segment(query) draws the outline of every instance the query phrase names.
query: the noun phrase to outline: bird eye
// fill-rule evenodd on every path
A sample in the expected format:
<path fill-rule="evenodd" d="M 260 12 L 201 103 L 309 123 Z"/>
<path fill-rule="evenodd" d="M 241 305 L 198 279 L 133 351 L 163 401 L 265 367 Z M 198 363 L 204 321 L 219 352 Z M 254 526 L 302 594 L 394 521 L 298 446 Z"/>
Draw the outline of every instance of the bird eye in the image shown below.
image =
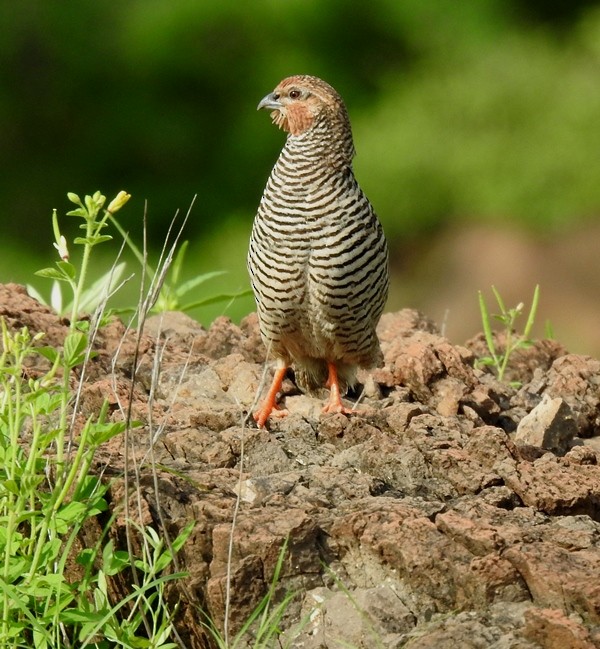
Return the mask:
<path fill-rule="evenodd" d="M 295 89 L 289 92 L 289 97 L 292 99 L 297 99 L 300 97 L 301 93 L 299 90 Z"/>

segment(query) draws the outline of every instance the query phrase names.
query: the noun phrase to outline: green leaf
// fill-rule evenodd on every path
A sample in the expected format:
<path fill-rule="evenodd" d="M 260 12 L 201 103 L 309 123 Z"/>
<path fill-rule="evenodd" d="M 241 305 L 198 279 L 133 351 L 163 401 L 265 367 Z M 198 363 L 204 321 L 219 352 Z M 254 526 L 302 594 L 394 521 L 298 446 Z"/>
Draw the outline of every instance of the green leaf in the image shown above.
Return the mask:
<path fill-rule="evenodd" d="M 248 289 L 234 294 L 223 294 L 184 304 L 180 306 L 180 310 L 186 312 L 196 308 L 222 302 L 252 295 L 252 290 Z"/>
<path fill-rule="evenodd" d="M 88 337 L 83 332 L 75 331 L 67 335 L 64 342 L 63 352 L 65 361 L 68 367 L 74 367 L 82 362 L 85 358 L 85 352 L 88 342 Z"/>
<path fill-rule="evenodd" d="M 166 550 L 160 554 L 155 560 L 154 566 L 154 570 L 157 574 L 161 572 L 173 561 L 173 556 L 169 550 Z"/>
<path fill-rule="evenodd" d="M 497 359 L 493 335 L 491 327 L 489 314 L 485 300 L 481 291 L 478 292 L 480 310 L 485 340 L 493 360 L 496 361 Z"/>
<path fill-rule="evenodd" d="M 499 292 L 494 285 L 491 286 L 492 290 L 499 306 L 502 314 L 506 314 L 507 312 L 504 302 Z"/>
<path fill-rule="evenodd" d="M 89 428 L 90 435 L 89 438 L 91 446 L 97 446 L 104 443 L 123 432 L 127 428 L 127 424 L 124 422 L 114 422 L 112 423 L 90 423 Z"/>
<path fill-rule="evenodd" d="M 183 546 L 191 534 L 195 526 L 196 522 L 191 520 L 183 529 L 172 543 L 172 547 L 175 552 L 178 552 Z"/>
<path fill-rule="evenodd" d="M 227 271 L 214 271 L 212 272 L 206 273 L 193 278 L 184 282 L 180 285 L 176 287 L 176 294 L 179 296 L 183 295 L 203 283 L 211 279 L 224 275 Z"/>
<path fill-rule="evenodd" d="M 172 624 L 168 624 L 162 629 L 160 629 L 155 639 L 156 645 L 159 649 L 175 649 L 178 645 L 174 643 L 166 643 L 170 636 L 172 632 L 173 628 Z"/>
<path fill-rule="evenodd" d="M 48 346 L 43 346 L 45 347 L 40 347 L 36 349 L 37 352 L 52 363 L 56 361 L 60 354 L 54 347 Z"/>
<path fill-rule="evenodd" d="M 186 240 L 182 243 L 180 248 L 175 256 L 171 269 L 170 278 L 170 283 L 176 285 L 178 284 L 181 271 L 183 264 L 184 259 L 190 242 Z"/>
<path fill-rule="evenodd" d="M 112 576 L 117 574 L 131 565 L 130 558 L 128 552 L 119 550 L 114 551 L 113 541 L 109 541 L 104 548 L 102 555 L 103 560 L 102 565 L 102 569 L 107 575 Z"/>
<path fill-rule="evenodd" d="M 55 519 L 62 521 L 67 525 L 71 526 L 82 521 L 87 508 L 85 503 L 76 501 L 72 501 L 64 506 L 61 506 L 56 514 Z"/>
<path fill-rule="evenodd" d="M 60 271 L 54 268 L 47 268 L 36 271 L 34 274 L 38 276 L 52 279 L 60 281 L 64 281 L 69 282 L 70 278 Z"/>
<path fill-rule="evenodd" d="M 99 278 L 88 288 L 84 291 L 80 298 L 80 312 L 92 312 L 105 297 L 108 294 L 112 292 L 121 279 L 126 267 L 126 263 L 122 262 L 114 266 L 114 267 Z"/>
<path fill-rule="evenodd" d="M 61 621 L 66 624 L 97 623 L 104 617 L 104 611 L 84 611 L 78 608 L 71 608 L 61 612 L 60 617 Z"/>
<path fill-rule="evenodd" d="M 67 212 L 67 215 L 72 216 L 80 216 L 84 218 L 88 218 L 87 210 L 86 212 L 85 208 L 81 207 Z"/>
<path fill-rule="evenodd" d="M 77 485 L 73 498 L 79 500 L 86 500 L 98 494 L 106 493 L 108 487 L 105 485 L 95 476 L 87 474 L 82 479 Z"/>
<path fill-rule="evenodd" d="M 45 542 L 42 549 L 40 557 L 40 565 L 45 565 L 50 567 L 57 558 L 61 549 L 62 543 L 61 538 L 54 538 Z"/>
<path fill-rule="evenodd" d="M 65 276 L 72 280 L 76 279 L 76 269 L 74 265 L 67 261 L 57 261 L 56 264 L 58 268 L 62 271 Z"/>
<path fill-rule="evenodd" d="M 523 331 L 523 337 L 528 339 L 532 328 L 533 328 L 539 302 L 539 284 L 535 286 L 532 302 L 527 321 L 525 327 Z"/>
<path fill-rule="evenodd" d="M 15 609 L 18 608 L 22 616 L 28 620 L 30 628 L 35 632 L 39 632 L 44 636 L 47 632 L 46 628 L 42 625 L 35 615 L 31 612 L 30 607 L 26 601 L 25 603 L 20 595 L 19 590 L 8 584 L 2 578 L 0 581 L 0 591 L 2 591 L 11 604 L 11 608 Z M 20 644 L 21 647 L 25 645 Z"/>
<path fill-rule="evenodd" d="M 113 237 L 109 235 L 96 235 L 88 237 L 76 237 L 74 240 L 74 244 L 92 245 L 92 246 L 103 242 L 112 240 Z"/>
<path fill-rule="evenodd" d="M 86 548 L 79 552 L 76 558 L 76 563 L 83 566 L 87 568 L 92 568 L 94 563 L 95 551 L 91 548 Z"/>
<path fill-rule="evenodd" d="M 0 486 L 1 491 L 0 494 L 1 496 L 3 491 L 9 492 L 15 495 L 20 495 L 20 487 L 18 483 L 13 479 L 6 479 L 8 480 L 3 480 Z"/>

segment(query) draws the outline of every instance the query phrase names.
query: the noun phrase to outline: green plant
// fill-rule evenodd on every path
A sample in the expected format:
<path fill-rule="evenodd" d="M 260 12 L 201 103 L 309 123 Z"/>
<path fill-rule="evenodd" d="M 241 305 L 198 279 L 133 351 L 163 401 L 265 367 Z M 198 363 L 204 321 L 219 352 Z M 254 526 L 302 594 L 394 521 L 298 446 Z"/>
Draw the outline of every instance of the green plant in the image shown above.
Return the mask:
<path fill-rule="evenodd" d="M 75 193 L 68 193 L 69 200 L 77 206 L 66 214 L 82 218 L 85 222 L 79 226 L 85 231 L 84 237 L 75 237 L 73 244 L 83 245 L 83 253 L 79 271 L 70 260 L 70 254 L 67 242 L 59 227 L 56 210 L 53 211 L 52 221 L 55 240 L 54 245 L 60 257 L 60 261 L 55 262 L 55 267 L 50 267 L 37 271 L 36 275 L 53 280 L 51 305 L 57 313 L 64 314 L 70 313 L 71 324 L 76 322 L 80 311 L 91 312 L 114 290 L 120 280 L 125 268 L 125 263 L 118 264 L 87 288 L 86 283 L 90 258 L 93 248 L 101 243 L 112 240 L 111 235 L 101 233 L 107 225 L 108 219 L 124 206 L 131 196 L 122 190 L 104 210 L 106 197 L 97 191 L 92 196 L 86 195 L 83 201 Z M 60 288 L 61 284 L 67 284 L 72 294 L 71 301 L 65 304 Z M 30 289 L 31 294 L 42 301 L 38 291 Z"/>
<path fill-rule="evenodd" d="M 286 539 L 280 550 L 272 579 L 267 592 L 248 617 L 234 638 L 230 640 L 227 631 L 223 634 L 218 630 L 213 621 L 208 618 L 203 624 L 210 634 L 219 649 L 235 649 L 239 646 L 250 646 L 254 649 L 269 649 L 274 646 L 291 647 L 292 638 L 283 645 L 275 644 L 282 632 L 279 623 L 296 594 L 292 592 L 287 592 L 279 603 L 274 604 L 276 588 L 279 584 L 283 564 L 287 551 L 288 539 Z"/>
<path fill-rule="evenodd" d="M 164 279 L 156 300 L 151 308 L 151 312 L 160 313 L 167 311 L 180 311 L 187 312 L 194 309 L 216 303 L 233 300 L 252 294 L 250 289 L 231 294 L 221 294 L 197 300 L 183 301 L 184 296 L 202 284 L 210 280 L 223 275 L 226 271 L 214 271 L 202 274 L 182 282 L 181 277 L 183 265 L 189 242 L 184 240 L 169 265 L 169 269 Z M 145 257 L 122 226 L 111 216 L 111 220 L 127 245 L 136 257 L 144 269 L 146 274 L 150 280 L 156 275 L 155 271 L 148 263 Z"/>
<path fill-rule="evenodd" d="M 121 282 L 126 266 L 125 261 L 116 264 L 104 274 L 94 281 L 83 293 L 79 305 L 81 312 L 86 313 L 94 312 L 105 295 L 113 294 Z M 44 297 L 37 288 L 30 284 L 26 285 L 28 294 L 33 297 L 39 302 L 48 306 L 56 313 L 61 316 L 65 316 L 71 313 L 73 308 L 73 302 L 65 299 L 63 288 L 65 283 L 53 278 L 49 301 Z"/>
<path fill-rule="evenodd" d="M 146 647 L 154 649 L 173 649 L 179 645 L 168 641 L 173 631 L 172 618 L 165 601 L 164 589 L 167 582 L 183 578 L 187 573 L 179 572 L 163 575 L 159 574 L 173 563 L 175 553 L 181 548 L 193 530 L 194 523 L 190 522 L 172 542 L 170 549 L 153 528 L 136 526 L 139 535 L 142 540 L 142 557 L 135 560 L 135 565 L 142 577 L 139 585 L 121 601 L 111 605 L 108 590 L 107 576 L 113 576 L 130 567 L 130 557 L 127 551 L 115 551 L 111 540 L 102 549 L 99 542 L 93 550 L 83 550 L 78 557 L 79 561 L 93 577 L 93 606 L 85 599 L 81 608 L 65 615 L 66 619 L 79 625 L 79 649 L 91 646 L 100 648 L 113 646 L 134 647 Z M 97 556 L 101 551 L 102 569 L 94 571 Z M 140 629 L 148 631 L 149 639 L 138 633 Z M 98 637 L 106 640 L 98 643 Z"/>
<path fill-rule="evenodd" d="M 105 197 L 98 192 L 82 201 L 74 193 L 68 196 L 78 207 L 69 214 L 84 218 L 85 236 L 74 240 L 84 248 L 79 270 L 69 261 L 68 246 L 53 215 L 55 245 L 61 258 L 54 268 L 43 269 L 41 275 L 66 284 L 72 292 L 71 319 L 62 347 L 40 346 L 44 334 L 32 334 L 26 327 L 12 332 L 3 318 L 0 322 L 0 552 L 2 559 L 0 567 L 0 646 L 9 648 L 118 647 L 169 649 L 178 646 L 169 640 L 173 633 L 171 615 L 163 597 L 165 582 L 181 577 L 183 573 L 165 574 L 191 531 L 191 524 L 167 546 L 152 528 L 138 528 L 142 551 L 139 557 L 115 550 L 106 538 L 112 517 L 93 548 L 81 548 L 78 535 L 89 521 L 108 509 L 106 494 L 108 487 L 91 469 L 97 449 L 108 440 L 139 424 L 133 421 L 109 421 L 109 405 L 106 399 L 98 411 L 83 420 L 78 408 L 78 395 L 92 351 L 94 338 L 102 318 L 107 294 L 99 301 L 97 312 L 90 322 L 78 319 L 86 291 L 86 277 L 92 248 L 111 237 L 101 234 L 109 215 L 117 211 L 129 197 L 122 192 L 104 211 Z M 133 591 L 120 601 L 110 602 L 109 579 L 134 566 L 139 576 Z"/>
<path fill-rule="evenodd" d="M 534 323 L 539 301 L 539 285 L 536 285 L 526 323 L 522 333 L 517 333 L 514 328 L 517 319 L 523 314 L 524 304 L 520 303 L 515 308 L 507 308 L 498 290 L 492 285 L 492 289 L 500 311 L 499 315 L 494 313 L 493 317 L 502 323 L 504 337 L 502 348 L 499 349 L 494 339 L 490 317 L 483 293 L 479 291 L 478 298 L 485 340 L 490 355 L 478 359 L 479 366 L 491 366 L 499 380 L 503 380 L 511 356 L 516 350 L 526 348 L 532 345 L 530 336 Z"/>

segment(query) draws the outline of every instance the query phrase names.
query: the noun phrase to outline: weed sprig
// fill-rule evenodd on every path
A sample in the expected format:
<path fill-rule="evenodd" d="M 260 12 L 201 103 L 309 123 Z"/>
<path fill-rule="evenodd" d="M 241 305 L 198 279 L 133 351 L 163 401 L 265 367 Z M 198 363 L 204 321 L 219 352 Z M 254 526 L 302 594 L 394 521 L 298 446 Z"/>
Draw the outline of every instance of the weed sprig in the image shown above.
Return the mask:
<path fill-rule="evenodd" d="M 106 537 L 112 518 L 93 547 L 80 549 L 78 536 L 89 520 L 108 510 L 106 495 L 108 488 L 91 470 L 96 451 L 104 443 L 137 423 L 109 421 L 109 401 L 76 428 L 72 385 L 77 375 L 83 376 L 92 352 L 94 331 L 88 322 L 78 318 L 85 296 L 90 255 L 95 246 L 112 238 L 103 232 L 109 217 L 127 202 L 128 195 L 122 191 L 104 210 L 105 198 L 99 191 L 81 201 L 75 193 L 68 196 L 77 207 L 68 214 L 83 218 L 84 235 L 73 242 L 84 247 L 80 268 L 69 262 L 68 243 L 59 230 L 57 215 L 53 213 L 54 243 L 61 260 L 38 273 L 68 286 L 72 294 L 69 328 L 62 347 L 39 346 L 44 334 L 32 334 L 26 327 L 14 332 L 0 318 L 0 556 L 3 562 L 0 571 L 0 646 L 10 648 L 60 649 L 71 647 L 152 647 L 156 649 L 172 649 L 172 618 L 162 596 L 166 582 L 181 577 L 182 573 L 162 574 L 191 532 L 191 524 L 167 546 L 152 528 L 138 528 L 144 555 L 134 560 L 141 577 L 138 586 L 120 602 L 111 602 L 107 580 L 131 566 L 131 558 L 128 552 L 116 551 Z M 102 299 L 95 319 L 102 319 Z"/>
<path fill-rule="evenodd" d="M 498 349 L 494 340 L 490 315 L 482 291 L 478 293 L 480 310 L 485 340 L 490 355 L 478 359 L 478 365 L 492 367 L 497 377 L 500 381 L 504 380 L 505 373 L 511 356 L 516 350 L 527 348 L 533 344 L 530 335 L 535 321 L 539 300 L 539 285 L 536 285 L 526 323 L 522 333 L 515 332 L 515 323 L 523 313 L 525 306 L 522 302 L 513 308 L 507 308 L 498 290 L 492 285 L 492 290 L 501 313 L 491 316 L 502 323 L 504 335 L 504 344 L 502 349 Z"/>

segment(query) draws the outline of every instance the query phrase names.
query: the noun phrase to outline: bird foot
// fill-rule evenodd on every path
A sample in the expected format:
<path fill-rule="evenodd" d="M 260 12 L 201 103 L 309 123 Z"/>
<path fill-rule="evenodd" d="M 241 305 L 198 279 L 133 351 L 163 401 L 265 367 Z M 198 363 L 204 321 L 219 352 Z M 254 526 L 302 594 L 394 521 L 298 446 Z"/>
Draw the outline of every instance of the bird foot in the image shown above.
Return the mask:
<path fill-rule="evenodd" d="M 337 369 L 333 363 L 328 363 L 328 369 L 329 373 L 326 385 L 330 390 L 330 397 L 328 402 L 322 410 L 322 413 L 336 413 L 349 414 L 354 411 L 345 407 L 341 401 L 341 397 L 338 377 L 337 374 Z"/>
<path fill-rule="evenodd" d="M 265 424 L 269 417 L 276 418 L 282 418 L 288 415 L 289 411 L 285 408 L 281 408 L 275 404 L 269 409 L 266 404 L 259 409 L 253 413 L 253 417 L 257 424 L 257 428 L 263 428 Z"/>
<path fill-rule="evenodd" d="M 336 402 L 329 401 L 323 408 L 321 412 L 325 414 L 326 413 L 332 413 L 351 414 L 355 412 L 353 409 L 345 407 L 341 402 L 342 401 Z"/>
<path fill-rule="evenodd" d="M 287 415 L 289 411 L 280 408 L 276 403 L 277 395 L 281 387 L 285 375 L 286 367 L 277 369 L 271 387 L 262 405 L 253 415 L 258 427 L 263 428 L 267 420 L 270 416 L 277 417 L 282 417 Z"/>

